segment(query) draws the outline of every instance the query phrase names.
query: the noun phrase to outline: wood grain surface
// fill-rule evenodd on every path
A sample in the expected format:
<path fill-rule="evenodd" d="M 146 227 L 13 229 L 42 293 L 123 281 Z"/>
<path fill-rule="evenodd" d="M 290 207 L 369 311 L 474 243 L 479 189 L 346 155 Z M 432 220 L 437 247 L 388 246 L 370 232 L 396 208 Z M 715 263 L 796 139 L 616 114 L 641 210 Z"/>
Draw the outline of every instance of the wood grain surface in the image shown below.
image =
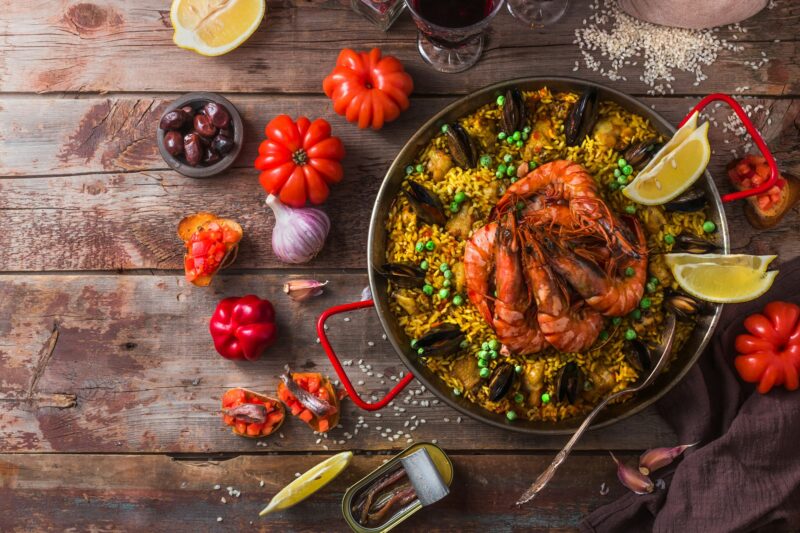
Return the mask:
<path fill-rule="evenodd" d="M 204 58 L 174 46 L 166 0 L 0 0 L 0 403 L 0 531 L 321 531 L 346 531 L 339 508 L 344 489 L 411 441 L 435 440 L 451 454 L 457 469 L 452 496 L 404 524 L 405 531 L 514 531 L 573 530 L 585 514 L 623 493 L 606 450 L 620 451 L 630 460 L 644 448 L 675 444 L 676 436 L 652 408 L 609 428 L 590 432 L 534 506 L 512 509 L 512 501 L 548 463 L 565 438 L 523 436 L 461 418 L 416 382 L 378 417 L 345 402 L 341 426 L 322 437 L 291 418 L 276 436 L 258 443 L 234 436 L 219 423 L 219 397 L 229 386 L 244 386 L 272 394 L 284 365 L 333 374 L 312 326 L 322 309 L 359 298 L 365 284 L 367 222 L 381 179 L 402 145 L 420 125 L 449 102 L 490 83 L 521 76 L 574 76 L 607 84 L 635 96 L 676 124 L 699 98 L 711 92 L 732 92 L 748 109 L 783 169 L 800 175 L 800 71 L 798 36 L 800 2 L 782 0 L 740 25 L 746 32 L 721 27 L 714 34 L 742 46 L 742 51 L 721 50 L 715 63 L 703 69 L 709 79 L 695 86 L 693 74 L 678 73 L 668 96 L 651 96 L 633 65 L 622 70 L 625 79 L 613 83 L 585 66 L 574 34 L 592 14 L 588 2 L 572 2 L 565 19 L 550 27 L 528 32 L 503 10 L 491 26 L 483 59 L 473 69 L 458 75 L 435 74 L 418 57 L 415 26 L 407 13 L 385 34 L 351 12 L 348 0 L 269 0 L 267 19 L 246 44 L 224 57 Z M 251 165 L 267 121 L 278 113 L 325 117 L 346 145 L 345 178 L 324 206 L 334 226 L 324 251 L 310 264 L 290 268 L 274 259 L 269 238 L 274 221 Z M 170 171 L 159 156 L 154 141 L 156 124 L 164 107 L 181 93 L 197 90 L 221 91 L 237 106 L 245 122 L 245 146 L 233 169 L 216 179 L 192 180 Z M 342 47 L 365 49 L 375 46 L 400 58 L 416 81 L 411 110 L 381 132 L 361 131 L 334 114 L 320 84 Z M 217 357 L 205 328 L 218 298 L 254 292 L 275 302 L 281 341 L 259 363 L 239 364 Z M 246 232 L 237 263 L 205 290 L 188 285 L 181 276 L 181 244 L 174 233 L 179 219 L 199 209 L 237 218 Z M 331 320 L 329 334 L 361 391 L 380 396 L 404 370 L 383 334 L 374 311 Z M 256 511 L 285 483 L 332 452 L 347 449 L 357 452 L 352 466 L 327 489 L 289 512 L 262 521 Z M 740 203 L 725 206 L 735 252 L 780 254 L 778 263 L 800 255 L 797 211 L 769 232 L 756 232 L 746 223 Z M 723 127 L 729 113 L 722 107 L 711 114 L 712 176 L 727 191 L 724 166 L 745 143 Z M 291 277 L 330 279 L 326 295 L 302 305 L 291 302 L 280 288 Z M 227 496 L 228 485 L 243 491 L 240 498 Z"/>

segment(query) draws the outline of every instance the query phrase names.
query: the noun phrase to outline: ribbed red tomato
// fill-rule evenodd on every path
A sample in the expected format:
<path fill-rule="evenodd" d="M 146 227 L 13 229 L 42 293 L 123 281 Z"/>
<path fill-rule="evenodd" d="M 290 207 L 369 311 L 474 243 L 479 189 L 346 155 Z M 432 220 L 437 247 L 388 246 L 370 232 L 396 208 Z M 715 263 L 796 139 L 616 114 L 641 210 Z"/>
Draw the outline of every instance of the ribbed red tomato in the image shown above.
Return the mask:
<path fill-rule="evenodd" d="M 255 161 L 255 167 L 261 171 L 259 178 L 261 185 L 268 193 L 278 196 L 282 203 L 294 207 L 302 207 L 308 201 L 314 204 L 322 204 L 329 196 L 329 184 L 340 182 L 343 176 L 343 170 L 340 162 L 346 153 L 340 139 L 331 135 L 331 128 L 328 122 L 323 119 L 310 120 L 301 116 L 294 122 L 288 115 L 278 115 L 265 128 L 267 139 L 262 142 L 259 148 L 259 155 Z"/>
<path fill-rule="evenodd" d="M 361 129 L 371 126 L 375 130 L 381 129 L 386 122 L 391 122 L 409 107 L 409 96 L 413 89 L 413 81 L 398 59 L 392 56 L 382 56 L 380 49 L 374 48 L 369 52 L 357 52 L 351 49 L 343 49 L 340 53 L 335 67 L 323 82 L 323 88 L 326 95 L 333 100 L 335 113 L 346 117 L 349 122 L 357 123 Z"/>

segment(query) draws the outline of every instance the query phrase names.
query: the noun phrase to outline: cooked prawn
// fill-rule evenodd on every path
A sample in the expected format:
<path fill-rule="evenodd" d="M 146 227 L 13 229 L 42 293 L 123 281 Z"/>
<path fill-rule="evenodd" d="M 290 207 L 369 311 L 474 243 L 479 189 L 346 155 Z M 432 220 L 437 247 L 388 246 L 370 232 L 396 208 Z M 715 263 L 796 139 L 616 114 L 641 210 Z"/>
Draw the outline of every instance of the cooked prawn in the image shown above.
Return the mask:
<path fill-rule="evenodd" d="M 492 290 L 491 285 L 492 275 L 494 271 L 495 247 L 495 238 L 497 231 L 497 223 L 493 222 L 475 231 L 465 245 L 464 260 L 464 270 L 466 281 L 467 295 L 470 300 L 477 308 L 483 317 L 491 326 L 494 322 L 493 318 L 492 301 L 488 296 Z"/>
<path fill-rule="evenodd" d="M 643 295 L 647 270 L 647 255 L 645 235 L 637 219 L 631 218 L 630 221 L 637 239 L 636 248 L 638 257 L 625 256 L 620 260 L 610 262 L 613 266 L 611 273 L 607 272 L 596 263 L 562 246 L 557 246 L 548 240 L 548 259 L 553 268 L 586 300 L 587 304 L 605 316 L 622 316 L 632 311 L 638 304 Z"/>
<path fill-rule="evenodd" d="M 525 250 L 523 257 L 529 286 L 531 287 L 538 307 L 537 320 L 546 341 L 559 350 L 565 352 L 580 352 L 587 349 L 595 342 L 603 327 L 603 320 L 600 313 L 588 306 L 581 300 L 571 304 L 569 300 L 562 282 L 547 264 L 545 256 L 540 246 L 534 245 Z"/>
<path fill-rule="evenodd" d="M 546 341 L 539 327 L 536 316 L 536 307 L 531 299 L 526 286 L 524 272 L 522 267 L 520 246 L 513 213 L 508 213 L 498 227 L 495 252 L 497 297 L 494 312 L 494 327 L 499 340 L 512 352 L 522 355 L 535 353 L 546 347 Z"/>

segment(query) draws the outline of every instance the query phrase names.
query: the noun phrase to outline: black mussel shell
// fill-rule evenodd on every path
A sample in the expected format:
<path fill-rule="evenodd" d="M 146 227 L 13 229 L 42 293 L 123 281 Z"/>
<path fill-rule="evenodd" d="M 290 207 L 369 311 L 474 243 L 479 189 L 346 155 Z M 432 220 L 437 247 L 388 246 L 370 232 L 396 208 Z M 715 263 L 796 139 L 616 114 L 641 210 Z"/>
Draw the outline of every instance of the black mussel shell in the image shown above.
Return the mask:
<path fill-rule="evenodd" d="M 623 157 L 635 170 L 639 170 L 643 168 L 663 146 L 664 144 L 654 139 L 640 142 L 630 146 L 624 153 Z"/>
<path fill-rule="evenodd" d="M 465 169 L 476 167 L 478 160 L 478 150 L 474 140 L 459 123 L 448 124 L 446 135 L 449 150 L 452 157 L 457 166 Z"/>
<path fill-rule="evenodd" d="M 666 295 L 664 301 L 664 305 L 667 310 L 673 313 L 679 318 L 686 320 L 693 320 L 699 315 L 706 314 L 709 310 L 709 304 L 686 294 L 679 292 L 673 292 Z"/>
<path fill-rule="evenodd" d="M 676 242 L 673 251 L 677 251 L 696 254 L 703 254 L 711 252 L 717 249 L 717 245 L 715 243 L 701 237 L 685 233 L 681 233 L 676 238 Z"/>
<path fill-rule="evenodd" d="M 464 333 L 457 325 L 450 323 L 443 323 L 429 330 L 427 334 L 417 340 L 415 345 L 418 356 L 444 356 L 451 355 L 457 352 L 461 349 L 461 344 L 466 338 Z"/>
<path fill-rule="evenodd" d="M 664 205 L 665 210 L 669 212 L 692 212 L 701 210 L 706 206 L 707 200 L 704 191 L 697 189 L 690 189 L 689 191 Z"/>
<path fill-rule="evenodd" d="M 648 373 L 651 371 L 653 364 L 653 349 L 648 345 L 637 339 L 629 342 L 625 356 L 627 362 L 639 373 Z"/>
<path fill-rule="evenodd" d="M 422 288 L 425 284 L 425 271 L 413 264 L 407 263 L 385 263 L 378 272 L 387 279 L 399 287 L 404 288 Z"/>
<path fill-rule="evenodd" d="M 508 394 L 513 385 L 516 373 L 514 367 L 507 363 L 500 363 L 495 369 L 491 376 L 489 383 L 489 400 L 495 402 L 500 400 Z"/>
<path fill-rule="evenodd" d="M 599 98 L 597 90 L 592 87 L 584 92 L 572 108 L 565 122 L 565 139 L 568 146 L 576 146 L 580 144 L 593 128 L 599 113 Z"/>
<path fill-rule="evenodd" d="M 407 197 L 419 220 L 431 225 L 436 224 L 444 227 L 447 221 L 444 211 L 444 207 L 437 195 L 422 185 L 412 180 L 407 180 L 409 186 L 409 190 L 403 189 L 403 192 Z"/>
<path fill-rule="evenodd" d="M 502 117 L 503 131 L 507 134 L 512 134 L 517 131 L 522 131 L 525 126 L 526 120 L 526 110 L 524 98 L 522 92 L 517 88 L 510 88 L 505 93 L 502 111 Z"/>
<path fill-rule="evenodd" d="M 556 397 L 557 401 L 562 402 L 566 401 L 571 404 L 575 403 L 580 393 L 583 389 L 584 381 L 584 375 L 582 371 L 575 362 L 570 362 L 561 368 L 558 374 L 556 389 Z"/>

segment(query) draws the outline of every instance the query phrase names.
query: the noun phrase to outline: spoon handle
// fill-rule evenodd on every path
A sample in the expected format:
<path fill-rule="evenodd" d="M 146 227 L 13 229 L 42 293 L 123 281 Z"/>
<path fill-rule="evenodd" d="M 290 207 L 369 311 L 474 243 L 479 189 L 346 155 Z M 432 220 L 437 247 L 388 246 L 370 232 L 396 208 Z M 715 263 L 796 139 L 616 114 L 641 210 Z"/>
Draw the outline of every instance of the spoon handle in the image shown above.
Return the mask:
<path fill-rule="evenodd" d="M 589 427 L 596 416 L 609 402 L 623 395 L 637 392 L 650 385 L 660 373 L 665 364 L 672 347 L 676 325 L 675 316 L 671 314 L 667 316 L 665 338 L 659 360 L 648 376 L 639 386 L 625 389 L 610 395 L 598 404 L 587 416 L 572 436 L 546 469 L 538 476 L 536 480 L 523 494 L 515 504 L 520 506 L 530 501 L 547 485 L 561 465 L 566 459 L 582 435 Z"/>

